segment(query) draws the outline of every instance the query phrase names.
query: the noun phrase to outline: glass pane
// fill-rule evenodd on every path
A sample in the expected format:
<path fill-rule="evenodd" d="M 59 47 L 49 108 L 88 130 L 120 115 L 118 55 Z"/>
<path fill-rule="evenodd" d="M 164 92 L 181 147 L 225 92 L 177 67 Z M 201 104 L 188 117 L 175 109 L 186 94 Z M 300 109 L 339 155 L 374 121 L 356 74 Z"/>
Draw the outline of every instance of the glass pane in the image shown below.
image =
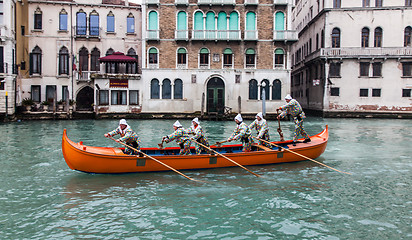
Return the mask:
<path fill-rule="evenodd" d="M 176 81 L 175 79 L 174 86 L 174 99 L 182 99 L 183 97 L 182 89 L 183 85 L 182 80 L 178 79 Z"/>
<path fill-rule="evenodd" d="M 162 92 L 162 99 L 171 99 L 171 81 L 167 79 L 165 79 L 164 81 L 163 79 Z"/>
<path fill-rule="evenodd" d="M 139 91 L 137 90 L 131 90 L 129 91 L 129 95 L 130 101 L 129 99 L 130 105 L 138 105 L 139 103 L 138 99 L 139 93 Z"/>
<path fill-rule="evenodd" d="M 272 100 L 281 100 L 281 84 L 280 80 L 276 80 L 273 82 L 272 91 Z"/>
<path fill-rule="evenodd" d="M 127 20 L 127 33 L 134 33 L 135 27 L 134 18 L 132 17 L 128 17 Z"/>
<path fill-rule="evenodd" d="M 113 105 L 117 105 L 118 103 L 118 91 L 111 91 L 111 104 Z"/>
<path fill-rule="evenodd" d="M 69 15 L 65 14 L 60 14 L 60 20 L 59 29 L 62 30 L 67 30 L 67 16 Z"/>
<path fill-rule="evenodd" d="M 113 16 L 107 16 L 107 32 L 114 32 L 115 30 L 115 17 Z"/>
<path fill-rule="evenodd" d="M 159 95 L 160 90 L 159 81 L 157 79 L 153 79 L 151 82 L 151 99 L 159 99 L 160 96 Z"/>
<path fill-rule="evenodd" d="M 76 31 L 77 35 L 86 35 L 87 26 L 86 17 L 86 13 L 82 12 L 78 13 L 77 14 Z"/>
<path fill-rule="evenodd" d="M 90 30 L 90 35 L 94 36 L 98 36 L 99 34 L 99 16 L 97 15 L 91 15 L 90 18 L 90 27 L 89 32 Z"/>
<path fill-rule="evenodd" d="M 257 100 L 257 92 L 258 94 L 257 81 L 255 80 L 250 80 L 249 83 L 249 99 L 253 100 Z"/>

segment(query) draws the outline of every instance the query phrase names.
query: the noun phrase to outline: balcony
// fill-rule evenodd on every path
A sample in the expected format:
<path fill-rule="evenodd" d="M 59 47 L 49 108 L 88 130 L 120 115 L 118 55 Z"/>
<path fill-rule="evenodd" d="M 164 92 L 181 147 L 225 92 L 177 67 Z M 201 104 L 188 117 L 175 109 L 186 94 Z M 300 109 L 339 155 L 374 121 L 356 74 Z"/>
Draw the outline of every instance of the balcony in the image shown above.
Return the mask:
<path fill-rule="evenodd" d="M 244 0 L 244 4 L 247 5 L 258 5 L 259 4 L 259 0 Z"/>
<path fill-rule="evenodd" d="M 159 30 L 145 30 L 147 31 L 146 35 L 146 39 L 149 40 L 159 40 Z"/>
<path fill-rule="evenodd" d="M 75 37 L 78 38 L 96 39 L 100 39 L 100 35 L 101 29 L 100 27 L 93 27 L 79 26 L 75 26 Z"/>
<path fill-rule="evenodd" d="M 258 31 L 256 30 L 245 30 L 244 35 L 244 40 L 247 41 L 257 41 L 258 39 Z"/>
<path fill-rule="evenodd" d="M 292 1 L 290 0 L 274 0 L 274 4 L 277 5 L 285 5 L 292 4 Z"/>
<path fill-rule="evenodd" d="M 76 78 L 76 81 L 79 82 L 85 82 L 83 81 L 89 82 L 92 80 L 90 79 L 91 73 L 95 73 L 96 72 L 86 71 L 78 71 L 76 75 L 75 74 Z"/>
<path fill-rule="evenodd" d="M 234 5 L 236 4 L 236 0 L 198 0 L 198 5 Z"/>
<path fill-rule="evenodd" d="M 149 5 L 159 5 L 160 4 L 160 0 L 146 0 L 146 4 Z"/>
<path fill-rule="evenodd" d="M 319 57 L 326 58 L 371 58 L 375 57 L 396 58 L 408 57 L 412 56 L 412 47 L 398 47 L 376 48 L 363 48 L 357 47 L 352 48 L 323 48 L 316 51 L 310 54 L 305 58 L 305 62 L 308 62 L 314 59 Z"/>
<path fill-rule="evenodd" d="M 217 41 L 223 41 L 221 40 L 230 41 L 236 41 L 241 40 L 240 34 L 240 30 L 193 30 L 192 33 L 192 40 L 196 40 Z"/>
<path fill-rule="evenodd" d="M 297 41 L 298 39 L 298 35 L 296 31 L 292 30 L 275 30 L 273 33 L 273 40 L 276 41 Z"/>
<path fill-rule="evenodd" d="M 186 7 L 189 3 L 189 0 L 175 0 L 175 5 L 186 5 Z"/>
<path fill-rule="evenodd" d="M 175 30 L 175 40 L 179 40 L 188 41 L 189 37 L 188 39 L 188 30 Z"/>

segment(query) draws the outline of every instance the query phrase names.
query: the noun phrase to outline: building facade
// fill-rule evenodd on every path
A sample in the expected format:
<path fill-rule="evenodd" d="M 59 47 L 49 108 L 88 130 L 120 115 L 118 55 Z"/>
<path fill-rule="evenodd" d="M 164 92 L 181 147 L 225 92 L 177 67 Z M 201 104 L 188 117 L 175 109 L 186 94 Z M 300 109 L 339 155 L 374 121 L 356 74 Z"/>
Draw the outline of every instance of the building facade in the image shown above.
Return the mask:
<path fill-rule="evenodd" d="M 267 112 L 272 112 L 283 103 L 283 96 L 290 92 L 290 74 L 291 70 L 290 45 L 297 40 L 297 34 L 292 28 L 291 22 L 292 0 L 146 0 L 142 8 L 143 38 L 143 52 L 142 73 L 144 80 L 142 99 L 142 112 L 186 113 L 221 114 L 229 111 L 247 113 L 254 113 L 262 111 L 262 96 L 264 91 Z"/>
<path fill-rule="evenodd" d="M 16 74 L 15 59 L 16 55 L 15 26 L 15 10 L 16 4 L 14 0 L 6 0 L 4 1 L 0 1 L 0 116 L 4 116 L 7 114 L 13 115 L 15 111 L 15 94 Z"/>
<path fill-rule="evenodd" d="M 141 60 L 140 55 L 141 51 L 141 10 L 140 5 L 134 4 L 121 0 L 79 0 L 55 1 L 43 0 L 35 1 L 28 0 L 26 6 L 21 6 L 23 15 L 27 11 L 27 26 L 21 26 L 22 41 L 28 44 L 20 43 L 24 48 L 19 57 L 18 61 L 21 78 L 18 91 L 21 91 L 22 98 L 30 98 L 38 104 L 46 102 L 52 105 L 59 101 L 75 100 L 77 111 L 100 111 L 96 105 L 101 90 L 121 90 L 127 89 L 126 93 L 128 98 L 129 90 L 137 88 L 138 83 L 137 76 L 140 72 Z M 118 68 L 114 65 L 101 63 L 100 58 L 118 52 L 136 60 L 127 65 L 127 73 L 134 76 L 127 88 L 120 85 L 111 85 L 106 72 L 112 73 L 109 78 L 118 79 Z M 114 103 L 103 100 L 104 105 Z M 119 78 L 128 80 L 128 76 Z M 128 109 L 121 109 L 122 112 Z"/>
<path fill-rule="evenodd" d="M 324 116 L 349 116 L 381 114 L 406 115 L 410 116 L 412 112 L 412 100 L 411 96 L 412 82 L 412 49 L 411 45 L 412 23 L 412 11 L 411 0 L 349 0 L 345 1 L 337 0 L 297 0 L 292 19 L 294 27 L 299 34 L 299 41 L 292 46 L 292 55 L 293 67 L 291 87 L 292 95 L 307 109 L 322 112 Z"/>

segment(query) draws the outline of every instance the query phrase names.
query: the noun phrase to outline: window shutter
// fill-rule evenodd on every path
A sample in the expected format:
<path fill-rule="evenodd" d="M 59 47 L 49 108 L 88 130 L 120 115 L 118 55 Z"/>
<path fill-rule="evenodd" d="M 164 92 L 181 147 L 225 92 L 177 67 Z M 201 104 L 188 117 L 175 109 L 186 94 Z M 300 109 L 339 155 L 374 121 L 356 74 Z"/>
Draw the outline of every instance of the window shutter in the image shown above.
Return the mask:
<path fill-rule="evenodd" d="M 32 75 L 33 73 L 33 53 L 30 53 L 30 65 L 29 74 Z"/>
<path fill-rule="evenodd" d="M 43 74 L 42 73 L 42 54 L 39 54 L 39 63 L 38 61 L 39 67 L 38 65 L 39 69 L 39 75 Z"/>

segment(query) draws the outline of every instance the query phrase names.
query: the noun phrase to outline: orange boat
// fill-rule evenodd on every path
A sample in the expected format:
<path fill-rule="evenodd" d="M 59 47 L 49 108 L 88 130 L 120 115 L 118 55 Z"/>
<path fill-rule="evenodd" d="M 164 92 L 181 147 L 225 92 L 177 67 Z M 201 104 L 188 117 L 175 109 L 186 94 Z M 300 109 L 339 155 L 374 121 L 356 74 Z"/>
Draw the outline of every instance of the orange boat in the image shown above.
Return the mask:
<path fill-rule="evenodd" d="M 71 169 L 91 173 L 129 173 L 138 172 L 169 171 L 170 169 L 144 156 L 127 155 L 122 152 L 124 148 L 106 147 L 96 147 L 83 145 L 83 142 L 76 143 L 67 138 L 66 128 L 63 133 L 62 144 L 62 151 L 66 162 Z M 252 152 L 242 152 L 242 144 L 236 144 L 234 145 L 225 145 L 218 147 L 211 147 L 216 151 L 225 156 L 242 165 L 258 165 L 301 161 L 306 159 L 300 156 L 276 147 L 272 149 L 257 145 L 252 145 Z M 210 168 L 233 167 L 237 165 L 218 155 L 204 154 L 198 155 L 194 154 L 190 155 L 177 155 L 180 149 L 177 147 L 168 147 L 163 149 L 157 148 L 142 148 L 141 151 L 178 170 L 185 169 L 205 169 Z M 328 138 L 328 125 L 321 133 L 310 137 L 312 142 L 306 143 L 299 143 L 293 146 L 291 140 L 282 142 L 272 142 L 282 147 L 310 158 L 314 159 L 320 156 L 326 149 Z M 194 153 L 194 147 L 190 148 Z"/>

